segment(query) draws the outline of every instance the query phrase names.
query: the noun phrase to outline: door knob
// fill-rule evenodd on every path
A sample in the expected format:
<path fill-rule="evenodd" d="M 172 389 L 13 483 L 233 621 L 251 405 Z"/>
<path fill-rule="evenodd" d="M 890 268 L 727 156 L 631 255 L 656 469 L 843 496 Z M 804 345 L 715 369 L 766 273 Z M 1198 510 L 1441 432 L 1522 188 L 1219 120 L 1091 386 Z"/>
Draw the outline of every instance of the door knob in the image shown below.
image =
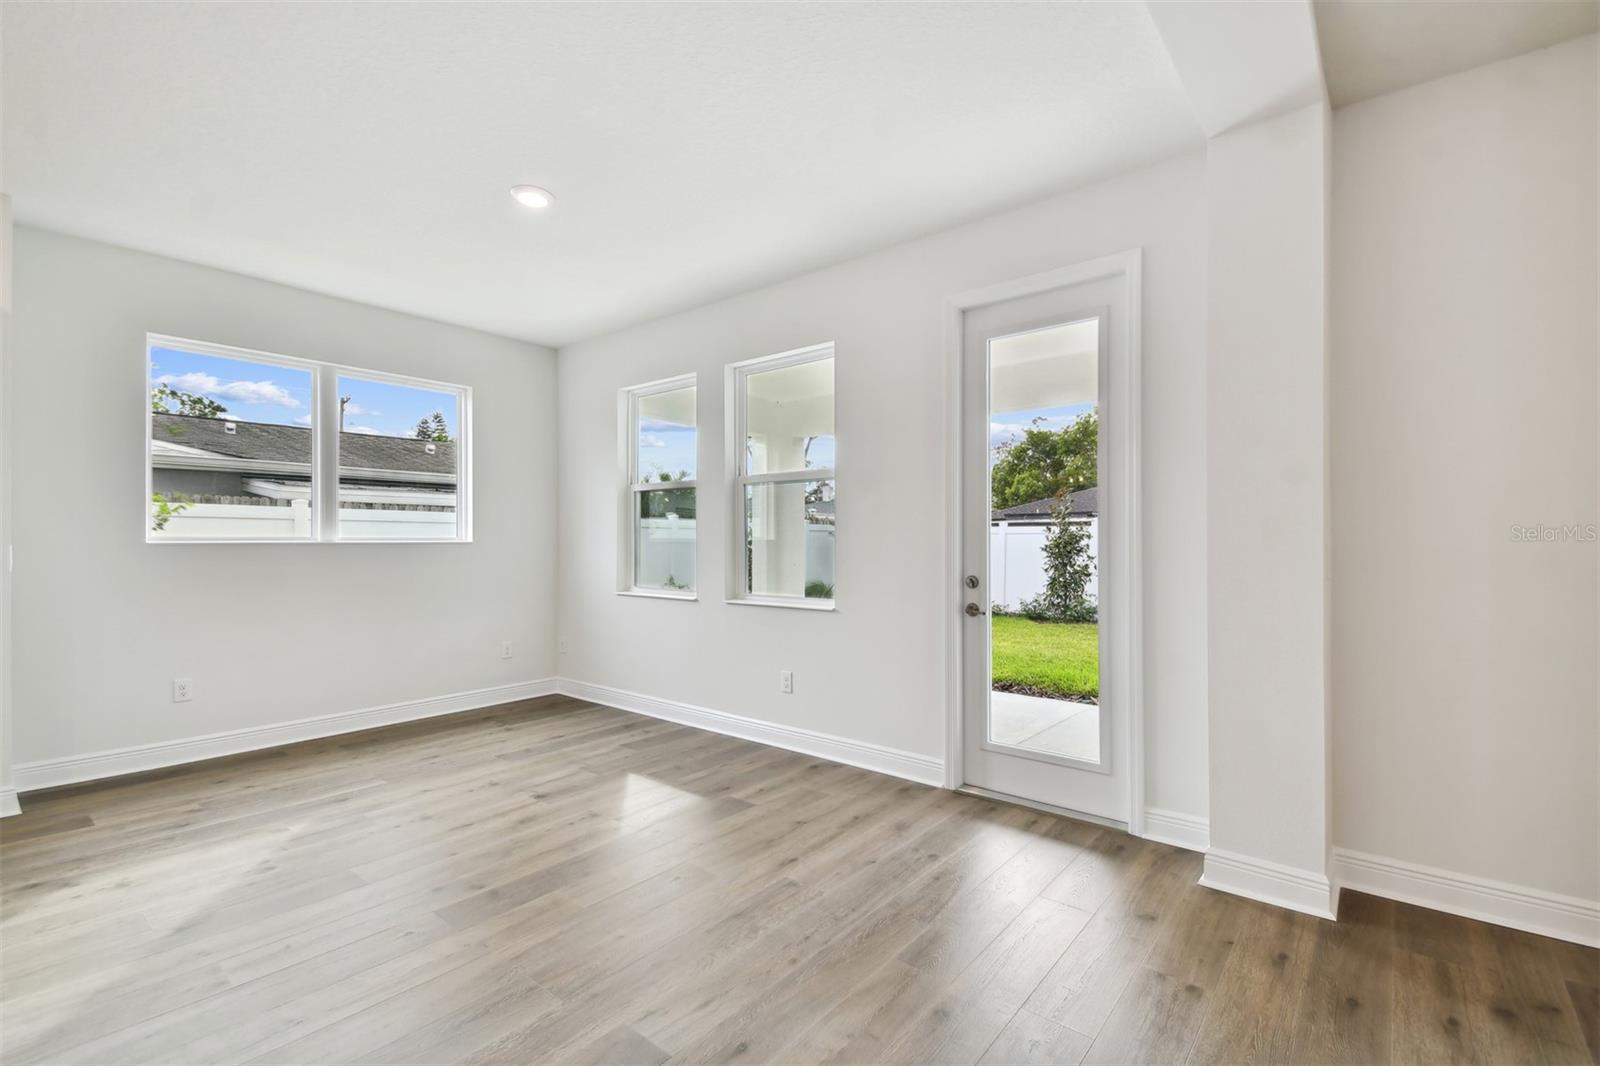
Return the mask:
<path fill-rule="evenodd" d="M 984 614 L 986 612 L 976 603 L 969 602 L 965 605 L 964 610 L 965 614 L 970 617 L 976 617 Z"/>

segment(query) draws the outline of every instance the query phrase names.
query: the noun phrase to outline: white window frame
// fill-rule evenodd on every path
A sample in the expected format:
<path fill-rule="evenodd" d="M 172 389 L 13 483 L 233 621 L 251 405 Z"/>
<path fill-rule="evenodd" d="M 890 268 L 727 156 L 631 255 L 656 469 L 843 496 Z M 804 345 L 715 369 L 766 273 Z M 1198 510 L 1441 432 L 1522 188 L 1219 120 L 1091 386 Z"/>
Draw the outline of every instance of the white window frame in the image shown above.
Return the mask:
<path fill-rule="evenodd" d="M 700 494 L 698 490 L 700 398 L 697 374 L 689 373 L 619 389 L 619 466 L 621 489 L 619 496 L 619 537 L 618 594 L 623 595 L 689 601 L 697 601 L 701 570 L 698 564 Z M 638 586 L 635 575 L 637 523 L 640 494 L 647 491 L 660 491 L 665 487 L 695 490 L 696 517 L 696 571 L 694 588 L 675 590 Z M 671 482 L 644 482 L 638 467 L 638 434 L 640 401 L 648 397 L 686 389 L 695 388 L 696 461 L 694 478 Z"/>
<path fill-rule="evenodd" d="M 745 493 L 750 485 L 833 481 L 837 498 L 837 455 L 833 467 L 753 474 L 747 468 L 747 379 L 754 374 L 836 358 L 835 345 L 830 341 L 729 364 L 724 374 L 728 432 L 727 452 L 728 488 L 732 523 L 727 575 L 728 587 L 726 603 L 819 611 L 836 611 L 837 596 L 826 600 L 795 596 L 761 595 L 747 593 L 748 577 L 745 553 Z M 833 399 L 835 438 L 837 442 L 837 364 L 835 360 L 835 385 Z"/>
<path fill-rule="evenodd" d="M 319 390 L 317 425 L 319 438 L 324 437 L 323 424 L 327 424 L 334 458 L 331 468 L 334 474 L 328 481 L 328 503 L 320 508 L 331 520 L 331 535 L 323 538 L 331 542 L 354 544 L 433 544 L 472 543 L 471 387 L 419 377 L 340 364 L 318 363 L 319 375 L 326 374 L 326 387 Z M 342 536 L 339 532 L 338 452 L 339 448 L 339 393 L 336 381 L 340 375 L 359 377 L 370 381 L 449 394 L 455 397 L 457 424 L 455 498 L 457 534 L 451 538 L 367 538 Z M 320 505 L 325 494 L 314 485 Z M 359 468 L 351 468 L 350 473 L 368 473 Z M 385 471 L 370 471 L 374 476 L 382 476 Z M 318 518 L 315 524 L 322 530 L 322 519 Z"/>
<path fill-rule="evenodd" d="M 471 387 L 400 374 L 151 332 L 145 336 L 142 394 L 145 454 L 144 493 L 141 503 L 141 521 L 146 544 L 302 544 L 325 543 L 354 544 L 463 544 L 472 542 Z M 154 491 L 151 389 L 152 352 L 156 347 L 171 348 L 193 353 L 311 372 L 312 456 L 309 470 L 313 503 L 311 534 L 305 538 L 154 535 L 150 525 L 150 506 Z M 456 536 L 447 538 L 360 538 L 339 536 L 338 493 L 339 445 L 339 395 L 336 381 L 340 375 L 357 376 L 369 380 L 448 393 L 456 396 L 457 418 Z"/>

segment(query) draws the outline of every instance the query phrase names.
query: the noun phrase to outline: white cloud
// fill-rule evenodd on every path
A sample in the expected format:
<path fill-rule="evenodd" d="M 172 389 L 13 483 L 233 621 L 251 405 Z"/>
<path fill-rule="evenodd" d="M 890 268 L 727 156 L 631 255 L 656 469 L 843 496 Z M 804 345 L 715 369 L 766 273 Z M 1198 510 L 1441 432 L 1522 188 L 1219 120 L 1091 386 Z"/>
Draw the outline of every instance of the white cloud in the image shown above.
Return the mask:
<path fill-rule="evenodd" d="M 199 393 L 210 393 L 216 391 L 221 385 L 220 379 L 212 375 L 201 372 L 191 372 L 182 375 L 164 374 L 158 377 L 156 381 L 171 385 L 182 390 Z"/>
<path fill-rule="evenodd" d="M 357 426 L 346 426 L 344 432 L 371 435 L 384 435 L 382 431 L 373 427 L 356 425 Z"/>
<path fill-rule="evenodd" d="M 381 416 L 382 412 L 366 408 L 358 402 L 353 400 L 344 405 L 344 410 L 347 415 L 361 416 L 359 415 Z"/>
<path fill-rule="evenodd" d="M 1085 415 L 1081 413 L 1038 416 L 1024 423 L 1010 422 L 990 422 L 990 446 L 996 446 L 1010 440 L 1020 439 L 1028 429 L 1035 428 L 1047 430 L 1059 430 L 1076 422 Z"/>
<path fill-rule="evenodd" d="M 308 426 L 312 423 L 312 415 L 308 413 L 297 417 L 293 421 L 297 424 Z"/>
<path fill-rule="evenodd" d="M 224 382 L 209 373 L 195 371 L 179 375 L 165 374 L 156 379 L 178 390 L 245 404 L 269 404 L 293 408 L 301 404 L 284 388 L 270 381 L 238 381 Z"/>
<path fill-rule="evenodd" d="M 640 444 L 642 447 L 657 448 L 662 448 L 667 446 L 667 442 L 657 435 L 648 433 L 643 433 L 640 437 Z"/>

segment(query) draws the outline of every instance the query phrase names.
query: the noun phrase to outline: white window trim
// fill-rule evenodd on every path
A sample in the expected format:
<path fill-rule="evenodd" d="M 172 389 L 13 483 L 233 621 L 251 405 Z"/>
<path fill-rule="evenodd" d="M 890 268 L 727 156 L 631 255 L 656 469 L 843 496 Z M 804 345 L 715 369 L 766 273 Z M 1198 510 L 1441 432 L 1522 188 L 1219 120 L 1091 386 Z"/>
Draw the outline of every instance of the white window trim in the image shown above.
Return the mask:
<path fill-rule="evenodd" d="M 698 454 L 700 403 L 697 374 L 688 373 L 633 386 L 626 386 L 619 390 L 619 521 L 618 594 L 645 598 L 690 601 L 698 601 L 699 568 L 697 564 L 695 588 L 677 591 L 637 585 L 635 578 L 637 496 L 643 491 L 660 491 L 664 487 L 695 489 L 697 516 L 701 500 L 698 488 L 699 458 L 696 454 L 696 478 L 671 482 L 644 482 L 640 480 L 636 434 L 640 399 L 688 388 L 695 388 L 696 450 Z M 697 517 L 695 550 L 698 563 L 699 538 Z"/>
<path fill-rule="evenodd" d="M 156 333 L 146 333 L 141 407 L 144 412 L 145 489 L 141 504 L 141 526 L 146 544 L 300 544 L 323 543 L 352 544 L 463 544 L 472 542 L 471 498 L 472 482 L 471 430 L 472 390 L 470 386 Z M 311 534 L 305 538 L 154 536 L 150 526 L 150 505 L 154 491 L 151 389 L 152 350 L 159 346 L 193 353 L 311 372 L 313 427 L 310 477 L 315 503 Z M 457 405 L 457 472 L 455 496 L 458 535 L 450 538 L 370 538 L 338 536 L 338 482 L 339 420 L 337 378 L 342 374 L 390 384 L 415 387 L 453 394 Z"/>
<path fill-rule="evenodd" d="M 753 484 L 772 484 L 832 480 L 837 494 L 837 461 L 833 467 L 754 474 L 747 473 L 746 432 L 747 428 L 746 379 L 753 374 L 835 358 L 835 344 L 830 341 L 729 364 L 725 371 L 725 401 L 728 432 L 726 462 L 729 509 L 731 518 L 730 549 L 727 559 L 727 588 L 726 603 L 828 612 L 837 610 L 837 596 L 826 600 L 795 596 L 756 595 L 743 592 L 747 586 L 744 501 L 746 487 Z M 835 362 L 835 388 L 833 403 L 837 428 L 837 366 Z"/>
<path fill-rule="evenodd" d="M 332 463 L 328 467 L 336 476 L 320 478 L 325 484 L 316 489 L 321 516 L 316 521 L 320 540 L 348 544 L 472 543 L 472 387 L 414 376 L 330 363 L 319 363 L 319 376 L 325 376 L 325 387 L 319 390 L 317 420 L 319 438 L 331 438 Z M 457 479 L 455 495 L 457 534 L 454 538 L 371 538 L 343 537 L 338 534 L 338 506 L 339 392 L 336 380 L 341 374 L 366 380 L 451 394 L 455 395 L 458 432 L 456 441 Z M 349 472 L 360 474 L 360 470 L 353 467 Z"/>

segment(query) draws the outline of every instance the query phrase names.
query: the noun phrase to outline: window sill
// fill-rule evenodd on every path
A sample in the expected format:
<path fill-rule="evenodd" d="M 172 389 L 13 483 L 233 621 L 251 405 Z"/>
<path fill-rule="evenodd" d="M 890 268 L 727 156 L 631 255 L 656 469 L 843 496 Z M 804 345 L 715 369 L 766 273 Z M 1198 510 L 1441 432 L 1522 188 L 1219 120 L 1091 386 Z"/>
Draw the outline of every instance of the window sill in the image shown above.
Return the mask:
<path fill-rule="evenodd" d="M 441 545 L 450 544 L 473 544 L 472 538 L 453 538 L 340 538 L 316 543 L 368 545 L 391 544 L 437 544 Z"/>
<path fill-rule="evenodd" d="M 724 602 L 731 605 L 745 605 L 773 607 L 811 611 L 832 612 L 836 610 L 835 601 L 829 600 L 777 597 L 752 597 L 727 598 Z"/>
<path fill-rule="evenodd" d="M 617 591 L 618 596 L 625 596 L 652 599 L 662 599 L 694 602 L 699 599 L 696 592 L 673 592 L 642 589 L 622 589 Z"/>
<path fill-rule="evenodd" d="M 385 545 L 443 545 L 454 544 L 461 545 L 474 543 L 470 538 L 353 538 L 318 540 L 309 538 L 291 537 L 272 538 L 180 537 L 147 538 L 144 542 L 148 545 Z"/>

